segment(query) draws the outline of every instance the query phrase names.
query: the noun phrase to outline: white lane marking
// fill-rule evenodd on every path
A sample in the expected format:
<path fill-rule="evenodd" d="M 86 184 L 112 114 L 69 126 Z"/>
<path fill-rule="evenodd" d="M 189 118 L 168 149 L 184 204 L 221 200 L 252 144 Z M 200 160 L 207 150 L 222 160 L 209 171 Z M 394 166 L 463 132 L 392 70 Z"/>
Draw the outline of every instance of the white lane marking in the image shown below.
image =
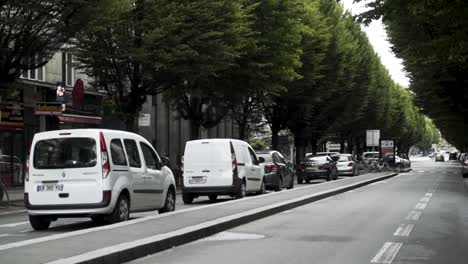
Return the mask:
<path fill-rule="evenodd" d="M 393 260 L 396 255 L 400 249 L 402 245 L 402 243 L 388 242 L 387 241 L 376 255 L 371 261 L 371 263 L 377 263 L 388 264 L 392 263 Z"/>
<path fill-rule="evenodd" d="M 417 221 L 418 221 L 422 213 L 423 212 L 417 211 L 411 211 L 406 218 L 406 220 Z"/>
<path fill-rule="evenodd" d="M 0 234 L 0 237 L 4 237 L 9 236 L 9 234 Z"/>
<path fill-rule="evenodd" d="M 175 211 L 169 213 L 154 215 L 110 225 L 85 229 L 59 234 L 37 238 L 6 244 L 0 245 L 0 251 L 49 241 L 81 235 L 101 231 L 109 230 L 118 228 L 147 221 L 171 216 L 192 211 L 203 210 L 207 208 L 224 206 L 228 204 L 242 202 L 242 201 L 258 199 L 272 195 L 278 195 L 285 192 L 292 192 L 303 189 L 312 189 L 316 187 L 314 185 L 310 186 L 307 186 L 281 192 L 273 192 L 258 196 L 254 196 L 240 199 L 196 207 Z M 260 211 L 281 206 L 300 201 L 313 197 L 322 195 L 340 190 L 357 186 L 367 182 L 371 182 L 376 180 L 394 174 L 387 174 L 379 177 L 375 177 L 365 180 L 356 182 L 319 192 L 305 195 L 299 197 L 258 208 L 242 213 L 231 215 L 232 217 L 245 214 L 246 213 Z M 333 181 L 322 183 L 322 185 L 334 183 Z M 198 225 L 210 223 L 209 221 Z M 224 218 L 222 218 L 210 221 L 216 221 Z M 179 229 L 178 231 L 182 230 L 186 229 Z"/>
<path fill-rule="evenodd" d="M 27 222 L 21 222 L 6 224 L 0 225 L 0 228 L 7 227 L 15 227 L 21 225 L 29 224 L 29 221 L 25 221 Z"/>
<path fill-rule="evenodd" d="M 375 185 L 389 183 L 386 181 L 378 181 L 380 182 L 376 182 L 368 185 L 369 186 L 374 186 Z"/>
<path fill-rule="evenodd" d="M 18 232 L 20 233 L 26 233 L 34 231 L 33 229 L 27 229 L 29 230 L 24 230 Z"/>
<path fill-rule="evenodd" d="M 401 224 L 397 229 L 393 235 L 396 236 L 408 237 L 414 227 L 414 224 Z"/>
<path fill-rule="evenodd" d="M 424 197 L 420 199 L 420 202 L 424 203 L 428 203 L 430 201 L 430 197 Z"/>
<path fill-rule="evenodd" d="M 206 238 L 200 240 L 203 241 L 224 241 L 243 240 L 250 240 L 261 239 L 265 238 L 265 235 L 257 234 L 243 233 L 239 233 L 231 232 L 225 231 L 227 232 L 222 232 Z"/>
<path fill-rule="evenodd" d="M 28 210 L 15 210 L 17 211 L 13 211 L 0 213 L 0 216 L 12 214 L 23 213 L 21 212 L 25 212 Z"/>
<path fill-rule="evenodd" d="M 434 195 L 430 192 L 429 192 L 424 195 L 430 197 L 431 197 Z"/>
<path fill-rule="evenodd" d="M 420 173 L 424 173 L 426 171 L 417 171 Z"/>
<path fill-rule="evenodd" d="M 425 203 L 418 203 L 417 205 L 416 203 L 415 209 L 418 210 L 424 210 L 426 208 L 427 204 Z"/>
<path fill-rule="evenodd" d="M 7 237 L 22 236 L 27 236 L 24 234 L 1 234 L 0 237 Z"/>
<path fill-rule="evenodd" d="M 285 214 L 290 213 L 293 211 L 291 210 L 287 210 L 280 213 L 281 214 Z"/>

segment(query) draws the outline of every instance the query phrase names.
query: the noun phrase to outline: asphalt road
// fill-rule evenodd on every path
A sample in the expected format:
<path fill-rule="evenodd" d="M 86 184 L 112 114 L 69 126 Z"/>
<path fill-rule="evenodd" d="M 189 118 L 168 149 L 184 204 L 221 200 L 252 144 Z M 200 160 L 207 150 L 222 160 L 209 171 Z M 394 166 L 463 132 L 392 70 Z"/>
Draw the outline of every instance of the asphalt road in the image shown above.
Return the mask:
<path fill-rule="evenodd" d="M 91 228 L 97 226 L 88 218 L 59 219 L 51 224 L 50 230 L 42 231 L 36 231 L 30 226 L 28 216 L 21 202 L 17 202 L 8 208 L 0 208 L 0 245 L 53 235 Z M 176 196 L 176 210 L 205 205 L 213 203 L 206 197 L 200 197 L 194 200 L 194 203 L 190 205 L 183 205 L 181 194 Z M 131 218 L 138 218 L 158 214 L 158 211 L 148 211 L 150 212 L 136 213 L 131 214 Z M 229 196 L 220 196 L 217 202 L 223 203 L 221 202 L 232 200 Z M 324 180 L 311 181 L 311 184 L 319 184 L 324 182 Z"/>
<path fill-rule="evenodd" d="M 439 264 L 443 263 L 464 264 L 468 263 L 468 252 L 466 248 L 468 241 L 468 191 L 461 177 L 459 165 L 454 162 L 436 163 L 424 158 L 413 160 L 413 171 L 390 179 L 288 211 L 179 247 L 131 262 L 139 264 L 174 263 L 180 264 L 189 263 L 217 264 L 240 263 L 358 263 Z"/>

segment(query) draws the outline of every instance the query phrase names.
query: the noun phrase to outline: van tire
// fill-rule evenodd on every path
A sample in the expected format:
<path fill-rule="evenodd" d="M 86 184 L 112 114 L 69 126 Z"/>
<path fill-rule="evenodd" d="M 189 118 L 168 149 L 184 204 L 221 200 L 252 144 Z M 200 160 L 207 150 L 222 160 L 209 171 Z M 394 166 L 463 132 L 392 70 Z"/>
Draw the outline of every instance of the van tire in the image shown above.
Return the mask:
<path fill-rule="evenodd" d="M 93 215 L 95 216 L 91 216 L 91 219 L 94 224 L 101 225 L 106 224 L 106 219 L 105 215 Z"/>
<path fill-rule="evenodd" d="M 246 185 L 244 181 L 243 181 L 238 191 L 235 196 L 236 199 L 241 199 L 245 197 L 246 195 Z"/>
<path fill-rule="evenodd" d="M 265 182 L 266 181 L 262 180 L 262 183 L 259 191 L 255 194 L 260 195 L 267 193 L 266 192 L 266 187 Z"/>
<path fill-rule="evenodd" d="M 182 195 L 182 199 L 185 205 L 186 204 L 192 204 L 194 199 L 193 195 L 184 193 Z"/>
<path fill-rule="evenodd" d="M 110 224 L 126 221 L 129 219 L 130 205 L 129 200 L 127 196 L 123 194 L 121 194 L 118 199 L 113 211 L 110 215 L 108 220 Z"/>
<path fill-rule="evenodd" d="M 176 203 L 176 198 L 174 190 L 171 188 L 169 188 L 167 192 L 165 203 L 163 208 L 159 209 L 158 211 L 160 214 L 169 212 L 174 211 L 175 211 Z"/>
<path fill-rule="evenodd" d="M 216 202 L 217 200 L 218 195 L 214 194 L 210 194 L 212 195 L 208 195 L 209 200 L 212 202 Z"/>
<path fill-rule="evenodd" d="M 51 219 L 46 216 L 41 216 L 29 215 L 29 219 L 30 223 L 33 228 L 34 229 L 39 231 L 48 229 L 51 223 Z"/>

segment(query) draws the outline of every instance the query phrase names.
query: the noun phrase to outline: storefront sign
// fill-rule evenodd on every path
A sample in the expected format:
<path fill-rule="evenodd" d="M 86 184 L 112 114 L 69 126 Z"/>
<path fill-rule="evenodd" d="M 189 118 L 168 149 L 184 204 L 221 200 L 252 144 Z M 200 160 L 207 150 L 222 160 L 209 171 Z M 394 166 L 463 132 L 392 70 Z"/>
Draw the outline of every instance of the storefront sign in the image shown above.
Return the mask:
<path fill-rule="evenodd" d="M 35 108 L 35 115 L 61 115 L 63 110 L 63 108 L 62 104 L 58 103 L 36 103 Z"/>
<path fill-rule="evenodd" d="M 138 120 L 138 126 L 141 127 L 149 127 L 150 125 L 150 114 L 140 114 Z"/>
<path fill-rule="evenodd" d="M 0 126 L 17 127 L 23 127 L 24 125 L 23 109 L 19 108 L 11 107 L 3 107 L 1 108 L 0 109 Z"/>
<path fill-rule="evenodd" d="M 380 130 L 366 130 L 366 146 L 369 147 L 375 147 L 379 146 L 380 132 Z"/>
<path fill-rule="evenodd" d="M 395 148 L 394 140 L 389 140 L 383 139 L 381 140 L 380 141 L 380 153 L 381 157 L 383 157 L 387 154 L 391 154 L 393 155 L 392 157 L 394 160 Z"/>

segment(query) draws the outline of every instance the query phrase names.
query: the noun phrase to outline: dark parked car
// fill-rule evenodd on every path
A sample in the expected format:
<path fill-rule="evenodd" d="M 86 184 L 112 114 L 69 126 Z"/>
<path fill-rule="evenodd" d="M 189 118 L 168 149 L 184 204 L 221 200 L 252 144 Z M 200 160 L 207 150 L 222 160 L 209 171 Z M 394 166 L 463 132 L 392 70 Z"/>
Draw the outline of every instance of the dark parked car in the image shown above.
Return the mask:
<path fill-rule="evenodd" d="M 299 164 L 296 169 L 297 180 L 299 184 L 305 182 L 309 184 L 310 180 L 322 178 L 326 179 L 327 181 L 334 180 L 338 179 L 338 170 L 335 162 L 339 159 L 339 156 L 333 156 L 333 158 L 329 156 L 321 156 L 309 155 L 305 157 L 304 161 Z"/>
<path fill-rule="evenodd" d="M 280 191 L 285 187 L 291 190 L 294 186 L 294 172 L 290 164 L 287 163 L 281 153 L 277 151 L 257 151 L 257 155 L 264 166 L 266 188 L 271 190 Z"/>

